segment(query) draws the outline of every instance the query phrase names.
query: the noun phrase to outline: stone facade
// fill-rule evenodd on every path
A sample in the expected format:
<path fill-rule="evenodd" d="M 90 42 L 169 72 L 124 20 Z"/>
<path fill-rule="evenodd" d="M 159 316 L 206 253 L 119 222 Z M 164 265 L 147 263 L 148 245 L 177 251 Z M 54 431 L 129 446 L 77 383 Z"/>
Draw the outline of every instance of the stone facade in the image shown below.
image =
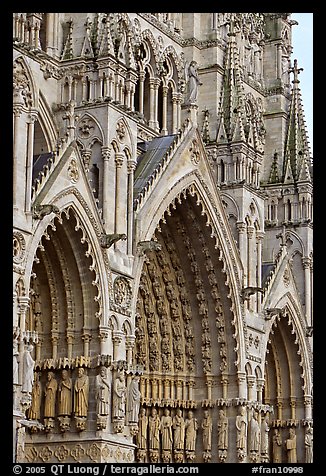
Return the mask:
<path fill-rule="evenodd" d="M 198 462 L 313 462 L 312 375 L 312 164 L 299 85 L 300 68 L 291 57 L 291 13 L 119 13 L 14 13 L 13 18 L 13 112 L 14 116 L 13 169 L 13 270 L 13 360 L 14 424 L 13 460 L 19 462 Z"/>

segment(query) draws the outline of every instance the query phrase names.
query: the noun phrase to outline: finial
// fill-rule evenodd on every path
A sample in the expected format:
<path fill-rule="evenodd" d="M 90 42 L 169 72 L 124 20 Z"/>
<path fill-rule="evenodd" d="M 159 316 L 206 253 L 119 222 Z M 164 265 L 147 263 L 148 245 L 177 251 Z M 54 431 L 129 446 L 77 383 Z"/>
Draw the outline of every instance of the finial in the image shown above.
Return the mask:
<path fill-rule="evenodd" d="M 294 78 L 292 82 L 293 84 L 301 82 L 298 80 L 298 76 L 301 71 L 303 71 L 303 68 L 298 68 L 297 65 L 297 59 L 294 59 L 294 66 L 289 69 L 290 74 L 292 71 L 294 75 Z"/>

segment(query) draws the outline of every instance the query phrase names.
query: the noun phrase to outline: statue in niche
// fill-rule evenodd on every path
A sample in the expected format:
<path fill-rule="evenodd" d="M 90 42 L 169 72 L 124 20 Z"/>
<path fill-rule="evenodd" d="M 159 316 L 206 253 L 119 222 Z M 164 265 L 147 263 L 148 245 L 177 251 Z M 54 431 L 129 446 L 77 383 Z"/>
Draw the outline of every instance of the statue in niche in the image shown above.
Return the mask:
<path fill-rule="evenodd" d="M 34 382 L 32 390 L 32 402 L 30 407 L 28 410 L 28 419 L 35 420 L 40 420 L 41 406 L 41 392 L 42 394 L 40 379 L 41 373 L 39 372 L 35 372 L 34 375 Z"/>
<path fill-rule="evenodd" d="M 218 431 L 218 449 L 222 450 L 226 450 L 228 447 L 228 419 L 223 409 L 222 408 L 219 412 Z"/>
<path fill-rule="evenodd" d="M 140 402 L 141 397 L 141 393 L 139 389 L 139 377 L 135 376 L 131 381 L 129 386 L 127 406 L 127 410 L 128 422 L 131 423 L 137 423 L 138 421 Z"/>
<path fill-rule="evenodd" d="M 204 410 L 204 417 L 201 425 L 202 431 L 203 447 L 204 451 L 211 451 L 211 447 L 212 429 L 212 420 L 208 410 Z"/>
<path fill-rule="evenodd" d="M 173 424 L 171 414 L 170 416 L 170 411 L 167 407 L 164 410 L 164 415 L 162 415 L 161 420 L 161 424 L 160 429 L 162 437 L 162 450 L 164 451 L 168 451 L 172 450 L 173 439 L 172 432 L 172 428 Z"/>
<path fill-rule="evenodd" d="M 148 422 L 148 418 L 146 414 L 146 410 L 145 408 L 141 408 L 138 420 L 138 426 L 139 430 L 137 436 L 137 445 L 139 449 L 145 449 L 146 451 L 147 445 L 147 434 Z"/>
<path fill-rule="evenodd" d="M 253 452 L 258 453 L 260 450 L 261 432 L 258 420 L 258 412 L 254 411 L 250 422 L 250 451 Z"/>
<path fill-rule="evenodd" d="M 281 463 L 282 461 L 282 440 L 280 431 L 277 427 L 276 429 L 275 427 L 272 442 L 272 447 L 273 463 Z"/>
<path fill-rule="evenodd" d="M 173 418 L 174 441 L 174 449 L 177 451 L 183 451 L 184 447 L 185 428 L 185 424 L 184 419 L 182 415 L 182 411 L 179 407 L 176 412 L 176 414 Z"/>
<path fill-rule="evenodd" d="M 89 379 L 86 373 L 84 368 L 80 367 L 78 370 L 78 375 L 74 387 L 74 415 L 78 417 L 87 418 L 88 407 L 89 385 Z"/>
<path fill-rule="evenodd" d="M 242 406 L 240 409 L 240 414 L 236 416 L 236 421 L 235 423 L 237 431 L 237 436 L 236 443 L 237 449 L 244 450 L 245 450 L 246 447 L 247 429 L 246 408 Z"/>
<path fill-rule="evenodd" d="M 119 372 L 119 373 L 115 380 L 113 390 L 113 419 L 121 420 L 125 418 L 125 409 L 126 395 L 126 391 L 125 378 L 123 372 Z"/>
<path fill-rule="evenodd" d="M 62 377 L 58 387 L 58 416 L 70 416 L 72 412 L 72 382 L 67 369 L 63 369 L 61 375 Z"/>
<path fill-rule="evenodd" d="M 152 408 L 152 411 L 150 416 L 149 417 L 149 449 L 152 450 L 158 450 L 159 448 L 159 439 L 160 423 L 160 419 L 158 414 L 156 408 Z"/>
<path fill-rule="evenodd" d="M 44 406 L 44 417 L 47 418 L 54 418 L 55 416 L 55 408 L 57 388 L 58 386 L 57 381 L 56 381 L 54 372 L 50 371 L 49 371 L 47 375 L 47 382 L 45 386 L 45 390 L 44 395 L 45 395 Z"/>
<path fill-rule="evenodd" d="M 287 453 L 288 463 L 297 463 L 297 458 L 296 441 L 296 437 L 295 428 L 290 428 L 289 431 L 289 437 L 285 442 Z"/>
<path fill-rule="evenodd" d="M 261 430 L 261 454 L 265 456 L 266 457 L 268 457 L 269 451 L 269 430 L 270 432 L 269 424 L 269 420 L 268 416 L 265 416 L 264 420 L 262 421 Z"/>
<path fill-rule="evenodd" d="M 106 416 L 109 414 L 110 400 L 110 384 L 108 380 L 107 373 L 107 368 L 101 365 L 99 373 L 96 377 L 95 386 L 96 411 L 98 415 Z"/>
<path fill-rule="evenodd" d="M 206 463 L 210 462 L 211 458 L 211 453 L 212 425 L 212 420 L 210 414 L 208 410 L 204 410 L 204 417 L 201 424 L 202 431 L 203 453 L 203 459 L 205 463 Z"/>
<path fill-rule="evenodd" d="M 18 345 L 17 341 L 14 340 L 13 343 L 13 384 L 18 384 L 19 382 L 19 368 L 18 364 L 19 358 Z"/>
<path fill-rule="evenodd" d="M 197 419 L 193 417 L 193 413 L 191 410 L 188 412 L 188 416 L 185 421 L 185 442 L 186 450 L 189 451 L 195 451 L 196 439 L 198 427 Z"/>
<path fill-rule="evenodd" d="M 313 428 L 309 425 L 306 430 L 305 439 L 305 463 L 313 463 Z"/>
<path fill-rule="evenodd" d="M 188 95 L 186 103 L 189 104 L 195 104 L 197 100 L 198 90 L 198 86 L 203 84 L 199 81 L 199 77 L 197 71 L 197 62 L 193 60 L 194 61 L 191 61 L 189 65 L 186 65 L 185 71 L 185 75 L 186 81 L 188 84 Z"/>
<path fill-rule="evenodd" d="M 28 345 L 25 349 L 23 355 L 23 379 L 22 392 L 31 393 L 32 391 L 34 379 L 34 363 L 35 363 L 31 355 L 32 350 L 33 352 L 33 347 L 32 345 Z"/>

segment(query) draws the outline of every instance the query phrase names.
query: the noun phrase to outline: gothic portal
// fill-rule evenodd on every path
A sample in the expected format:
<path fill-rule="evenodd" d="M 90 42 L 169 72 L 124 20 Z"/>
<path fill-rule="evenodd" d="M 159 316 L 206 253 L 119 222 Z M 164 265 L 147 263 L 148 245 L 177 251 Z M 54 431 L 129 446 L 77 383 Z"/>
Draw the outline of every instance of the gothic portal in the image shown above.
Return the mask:
<path fill-rule="evenodd" d="M 13 270 L 13 392 L 13 461 L 42 463 L 93 462 L 237 463 L 256 462 L 301 463 L 313 461 L 312 376 L 312 163 L 301 98 L 298 63 L 292 59 L 291 33 L 296 24 L 287 13 L 14 13 L 13 100 L 14 126 L 13 159 Z"/>

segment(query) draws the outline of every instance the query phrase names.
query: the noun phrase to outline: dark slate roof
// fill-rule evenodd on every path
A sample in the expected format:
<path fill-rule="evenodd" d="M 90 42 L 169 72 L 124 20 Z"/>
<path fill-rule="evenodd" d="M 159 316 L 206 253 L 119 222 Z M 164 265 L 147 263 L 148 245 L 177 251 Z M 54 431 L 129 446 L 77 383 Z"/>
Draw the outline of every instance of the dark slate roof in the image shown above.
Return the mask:
<path fill-rule="evenodd" d="M 32 180 L 34 181 L 43 168 L 47 163 L 49 159 L 53 156 L 53 152 L 48 152 L 38 155 L 34 155 L 33 157 L 33 161 Z"/>
<path fill-rule="evenodd" d="M 262 286 L 264 287 L 268 278 L 275 266 L 275 263 L 264 263 L 262 266 Z"/>
<path fill-rule="evenodd" d="M 135 172 L 134 190 L 135 196 L 143 189 L 147 181 L 159 164 L 167 151 L 177 136 L 176 134 L 155 138 L 148 142 L 142 142 L 137 144 L 138 149 L 144 151 L 139 155 Z"/>

